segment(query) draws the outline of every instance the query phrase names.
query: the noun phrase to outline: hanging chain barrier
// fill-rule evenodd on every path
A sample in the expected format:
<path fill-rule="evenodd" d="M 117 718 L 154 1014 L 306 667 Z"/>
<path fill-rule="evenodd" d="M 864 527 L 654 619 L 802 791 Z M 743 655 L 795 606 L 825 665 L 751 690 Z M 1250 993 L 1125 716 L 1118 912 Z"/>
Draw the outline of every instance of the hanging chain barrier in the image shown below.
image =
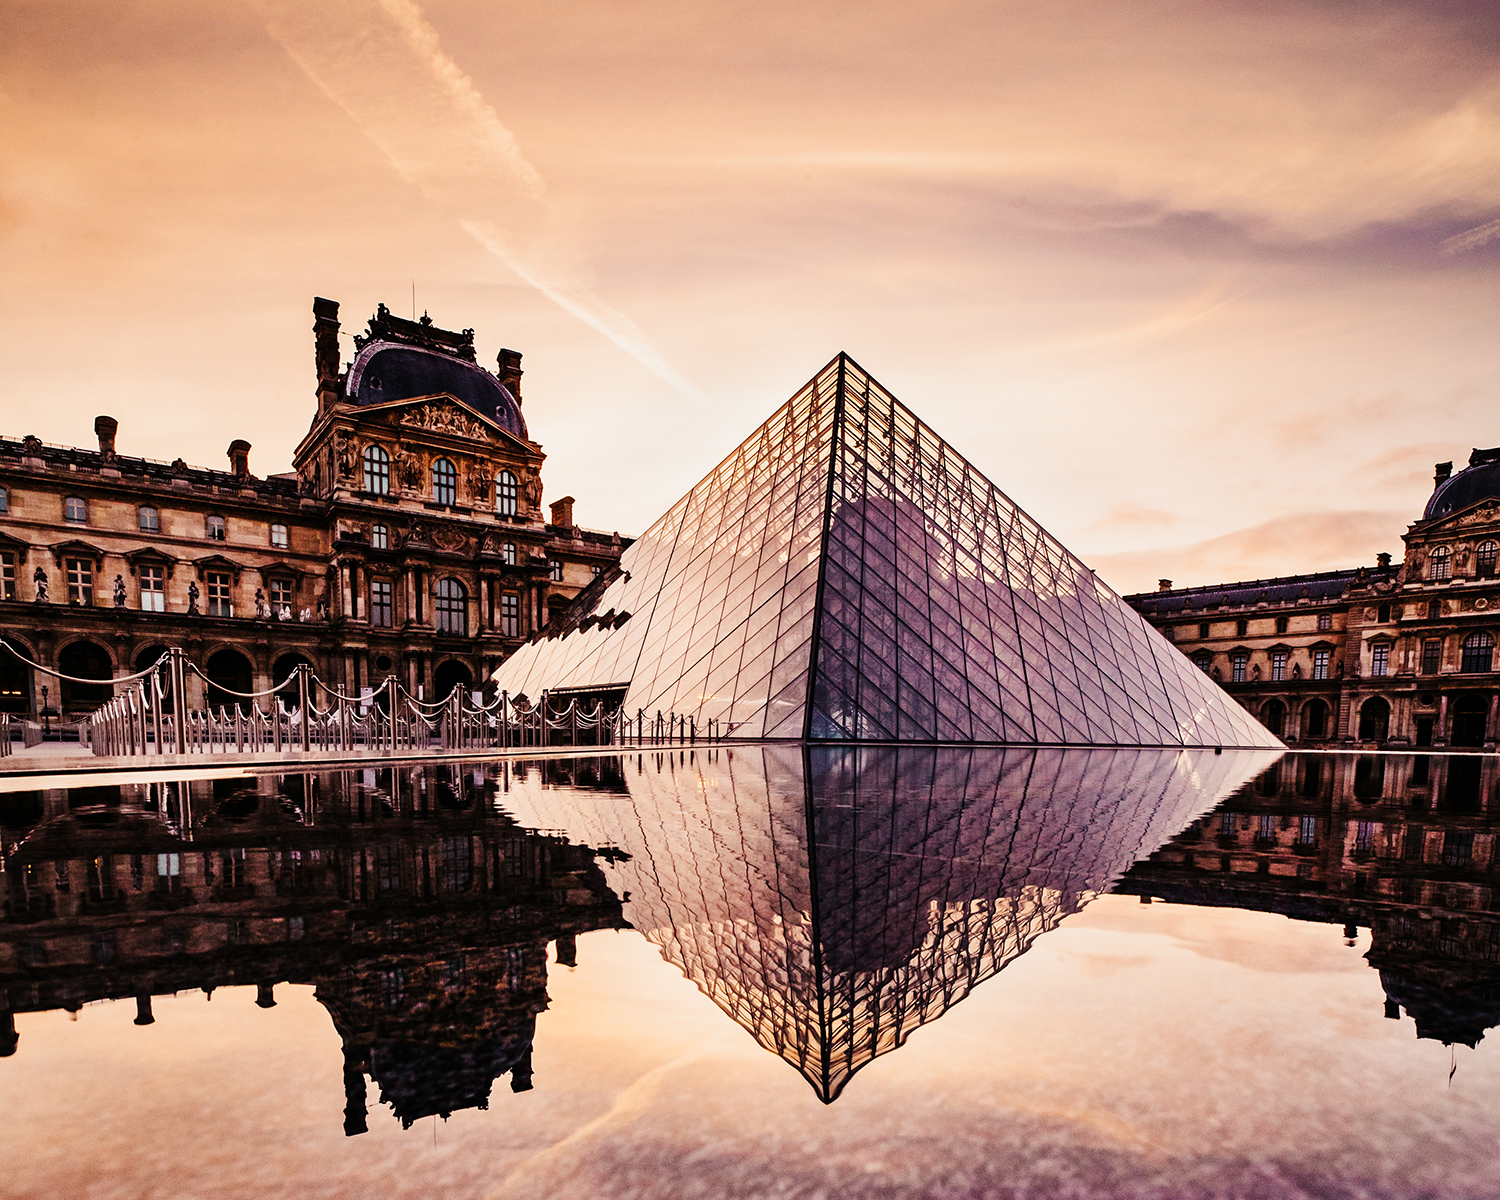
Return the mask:
<path fill-rule="evenodd" d="M 178 647 L 171 648 L 146 670 L 118 680 L 80 680 L 93 685 L 129 685 L 96 711 L 87 722 L 87 740 L 97 756 L 176 754 L 317 752 L 376 753 L 503 750 L 555 746 L 687 745 L 716 740 L 727 731 L 715 718 L 700 725 L 695 716 L 636 708 L 634 715 L 599 698 L 557 697 L 544 690 L 535 702 L 502 690 L 486 705 L 457 685 L 446 698 L 432 703 L 413 696 L 393 675 L 355 697 L 320 679 L 304 661 L 282 683 L 259 692 L 238 692 L 212 680 Z M 188 675 L 196 675 L 217 692 L 234 698 L 234 702 L 189 709 L 185 701 Z"/>

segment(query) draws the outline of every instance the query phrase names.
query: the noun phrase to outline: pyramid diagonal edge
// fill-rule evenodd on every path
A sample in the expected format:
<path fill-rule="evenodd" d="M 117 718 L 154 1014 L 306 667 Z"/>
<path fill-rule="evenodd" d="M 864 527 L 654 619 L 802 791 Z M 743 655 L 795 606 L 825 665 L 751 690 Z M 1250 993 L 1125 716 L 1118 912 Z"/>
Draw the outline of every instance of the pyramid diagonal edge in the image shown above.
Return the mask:
<path fill-rule="evenodd" d="M 625 551 L 617 578 L 580 598 L 557 636 L 538 635 L 498 668 L 494 680 L 513 695 L 551 689 L 623 689 L 625 709 L 693 716 L 701 728 L 712 718 L 727 737 L 849 741 L 1083 745 L 1279 747 L 1281 743 L 1170 645 L 1085 566 L 855 362 L 842 354 L 829 363 Z"/>

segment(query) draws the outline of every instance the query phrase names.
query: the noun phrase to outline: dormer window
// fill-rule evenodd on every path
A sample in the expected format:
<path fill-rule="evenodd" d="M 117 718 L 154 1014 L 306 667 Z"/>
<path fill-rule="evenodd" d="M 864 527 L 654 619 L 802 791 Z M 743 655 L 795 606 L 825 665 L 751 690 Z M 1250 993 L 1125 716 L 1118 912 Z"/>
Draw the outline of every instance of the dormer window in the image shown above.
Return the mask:
<path fill-rule="evenodd" d="M 206 518 L 206 535 L 208 539 L 222 542 L 226 540 L 226 525 L 223 516 L 209 515 Z"/>
<path fill-rule="evenodd" d="M 371 545 L 373 549 L 384 550 L 389 549 L 389 535 L 387 526 L 383 524 L 373 524 L 371 530 Z"/>
<path fill-rule="evenodd" d="M 370 445 L 365 449 L 363 458 L 365 491 L 377 495 L 388 495 L 390 488 L 390 461 L 387 453 L 380 445 Z"/>
<path fill-rule="evenodd" d="M 457 473 L 454 464 L 446 458 L 439 458 L 432 464 L 432 476 L 433 498 L 437 503 L 450 506 L 456 503 L 456 490 Z"/>
<path fill-rule="evenodd" d="M 1480 543 L 1476 549 L 1476 575 L 1481 578 L 1490 578 L 1495 576 L 1496 572 L 1497 552 L 1500 548 L 1494 540 L 1488 540 Z"/>
<path fill-rule="evenodd" d="M 64 513 L 64 518 L 67 523 L 82 525 L 87 523 L 87 505 L 83 499 L 76 497 L 70 497 L 65 500 Z"/>
<path fill-rule="evenodd" d="M 1428 579 L 1432 581 L 1444 581 L 1451 578 L 1451 551 L 1446 547 L 1440 546 L 1432 549 L 1429 556 Z"/>
<path fill-rule="evenodd" d="M 503 563 L 508 566 L 517 566 L 517 545 L 513 542 L 506 542 L 502 544 L 502 553 L 501 555 Z"/>
<path fill-rule="evenodd" d="M 518 507 L 518 482 L 516 476 L 508 470 L 502 470 L 496 477 L 495 484 L 496 510 L 499 516 L 516 516 Z"/>

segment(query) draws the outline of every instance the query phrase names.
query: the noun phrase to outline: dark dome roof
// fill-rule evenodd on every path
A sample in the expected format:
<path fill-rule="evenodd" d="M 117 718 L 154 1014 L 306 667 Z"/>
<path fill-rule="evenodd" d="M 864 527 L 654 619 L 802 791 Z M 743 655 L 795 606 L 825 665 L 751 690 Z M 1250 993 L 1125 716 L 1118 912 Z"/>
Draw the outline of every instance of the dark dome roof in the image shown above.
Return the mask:
<path fill-rule="evenodd" d="M 1441 484 L 1432 495 L 1424 511 L 1423 519 L 1428 520 L 1443 517 L 1468 508 L 1486 499 L 1500 497 L 1500 449 L 1494 450 L 1475 450 L 1471 456 L 1470 465 Z"/>
<path fill-rule="evenodd" d="M 474 363 L 429 349 L 383 341 L 365 343 L 349 368 L 346 390 L 347 399 L 362 406 L 446 393 L 493 420 L 518 437 L 527 438 L 527 429 L 518 402 L 496 377 Z"/>

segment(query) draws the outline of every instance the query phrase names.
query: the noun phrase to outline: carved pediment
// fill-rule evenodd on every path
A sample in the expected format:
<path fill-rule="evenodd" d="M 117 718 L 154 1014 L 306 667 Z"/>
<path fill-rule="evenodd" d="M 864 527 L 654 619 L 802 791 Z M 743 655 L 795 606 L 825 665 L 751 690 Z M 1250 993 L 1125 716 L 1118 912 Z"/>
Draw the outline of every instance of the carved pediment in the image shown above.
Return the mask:
<path fill-rule="evenodd" d="M 301 569 L 284 561 L 278 561 L 273 563 L 261 566 L 256 569 L 263 582 L 267 582 L 273 578 L 291 578 L 299 581 L 305 572 Z"/>
<path fill-rule="evenodd" d="M 536 447 L 518 437 L 491 418 L 477 411 L 449 393 L 432 395 L 367 406 L 362 412 L 368 416 L 380 418 L 399 431 L 425 431 L 443 435 L 505 445 L 519 452 L 536 455 Z"/>
<path fill-rule="evenodd" d="M 221 555 L 216 554 L 193 560 L 198 579 L 203 580 L 207 571 L 227 571 L 231 573 L 236 584 L 238 583 L 240 574 L 243 569 L 241 565 Z"/>
<path fill-rule="evenodd" d="M 125 557 L 132 575 L 138 574 L 139 568 L 144 565 L 165 567 L 166 578 L 173 578 L 176 560 L 153 547 L 145 547 L 126 554 Z"/>
<path fill-rule="evenodd" d="M 52 545 L 51 550 L 58 568 L 62 567 L 64 557 L 91 558 L 97 563 L 97 569 L 101 569 L 105 555 L 105 550 L 79 540 L 75 539 Z"/>
<path fill-rule="evenodd" d="M 16 554 L 18 564 L 24 564 L 30 549 L 30 544 L 0 532 L 0 550 L 8 551 Z"/>

